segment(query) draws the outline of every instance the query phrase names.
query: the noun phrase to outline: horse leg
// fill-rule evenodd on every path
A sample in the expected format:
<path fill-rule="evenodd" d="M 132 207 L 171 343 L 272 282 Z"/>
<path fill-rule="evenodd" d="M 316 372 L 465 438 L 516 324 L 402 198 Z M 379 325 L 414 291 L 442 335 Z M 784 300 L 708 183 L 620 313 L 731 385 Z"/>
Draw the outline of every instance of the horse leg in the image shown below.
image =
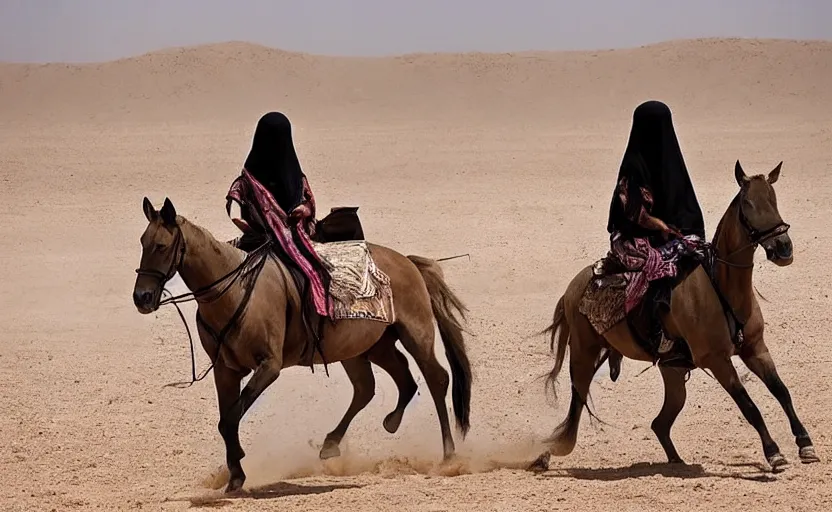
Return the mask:
<path fill-rule="evenodd" d="M 610 372 L 610 379 L 615 383 L 620 375 L 620 374 L 623 355 L 614 348 L 610 348 L 609 351 L 608 361 Z"/>
<path fill-rule="evenodd" d="M 246 456 L 239 442 L 239 416 L 231 413 L 232 409 L 240 396 L 240 385 L 243 375 L 239 372 L 234 371 L 227 367 L 220 359 L 215 365 L 213 371 L 218 400 L 220 419 L 218 425 L 218 430 L 224 441 L 226 450 L 226 462 L 229 473 L 229 482 L 225 492 L 230 492 L 240 488 L 245 480 L 245 476 L 240 461 Z"/>
<path fill-rule="evenodd" d="M 549 454 L 559 456 L 564 456 L 570 454 L 576 445 L 580 421 L 583 410 L 586 406 L 591 382 L 596 370 L 596 362 L 600 349 L 595 346 L 590 347 L 576 346 L 578 339 L 574 338 L 570 344 L 570 360 L 571 398 L 567 416 L 547 440 L 550 445 Z"/>
<path fill-rule="evenodd" d="M 799 457 L 803 463 L 812 463 L 821 461 L 816 454 L 811 438 L 806 429 L 796 414 L 789 391 L 779 376 L 774 362 L 764 343 L 761 339 L 758 343 L 747 343 L 740 355 L 742 360 L 751 371 L 761 379 L 771 393 L 779 402 L 789 420 L 791 429 L 799 449 Z"/>
<path fill-rule="evenodd" d="M 399 397 L 395 410 L 386 417 L 383 424 L 387 432 L 394 433 L 399 429 L 405 409 L 417 391 L 417 385 L 410 371 L 407 359 L 395 346 L 398 334 L 394 329 L 388 329 L 377 343 L 363 355 L 353 360 L 341 362 L 354 387 L 353 399 L 344 417 L 335 429 L 327 435 L 320 453 L 320 458 L 325 460 L 340 455 L 339 445 L 353 419 L 374 398 L 375 380 L 370 363 L 376 364 L 390 375 L 398 389 Z"/>
<path fill-rule="evenodd" d="M 528 471 L 539 472 L 547 470 L 552 455 L 563 456 L 570 454 L 576 445 L 580 419 L 588 397 L 592 378 L 603 363 L 604 348 L 607 344 L 603 337 L 599 336 L 586 318 L 579 314 L 572 314 L 571 322 L 566 320 L 569 310 L 568 304 L 559 314 L 556 308 L 556 317 L 554 325 L 558 328 L 558 353 L 563 354 L 568 346 L 570 360 L 571 398 L 567 416 L 545 441 L 549 448 L 527 467 Z"/>
<path fill-rule="evenodd" d="M 409 368 L 409 364 L 405 355 L 396 348 L 395 344 L 398 334 L 393 330 L 388 330 L 380 342 L 370 349 L 366 354 L 371 362 L 386 371 L 393 380 L 397 387 L 399 395 L 395 409 L 384 418 L 383 427 L 391 434 L 397 431 L 401 423 L 406 408 L 417 392 L 418 387 Z"/>
<path fill-rule="evenodd" d="M 343 361 L 341 363 L 353 386 L 354 392 L 352 400 L 344 416 L 334 430 L 327 434 L 319 456 L 323 460 L 339 456 L 340 452 L 339 445 L 354 417 L 369 404 L 375 393 L 375 380 L 369 360 L 363 355 L 355 358 Z"/>
<path fill-rule="evenodd" d="M 743 385 L 730 359 L 725 357 L 704 366 L 712 371 L 715 377 L 736 403 L 745 418 L 757 431 L 762 442 L 764 454 L 773 471 L 778 472 L 784 470 L 788 463 L 781 453 L 778 446 L 771 436 L 760 412 Z"/>
<path fill-rule="evenodd" d="M 223 438 L 227 435 L 239 445 L 238 431 L 239 423 L 246 412 L 265 389 L 276 380 L 280 373 L 282 365 L 282 358 L 277 356 L 268 356 L 259 363 L 252 376 L 246 384 L 239 396 L 228 409 L 227 417 L 220 420 L 220 432 L 226 431 Z M 227 493 L 239 490 L 244 483 L 246 477 L 239 462 L 244 455 L 241 450 L 233 455 L 239 455 L 234 467 L 229 466 L 229 470 L 233 471 L 232 476 L 226 489 Z"/>
<path fill-rule="evenodd" d="M 669 463 L 684 463 L 679 455 L 670 436 L 671 427 L 686 403 L 686 392 L 685 371 L 679 368 L 659 366 L 664 385 L 664 402 L 661 410 L 652 423 L 651 428 L 655 433 L 665 452 Z"/>
<path fill-rule="evenodd" d="M 435 329 L 432 320 L 414 328 L 404 325 L 397 326 L 402 344 L 414 358 L 424 376 L 430 392 L 434 401 L 440 425 L 443 444 L 443 455 L 445 460 L 451 459 L 455 451 L 455 446 L 451 432 L 448 412 L 446 404 L 446 397 L 450 381 L 449 374 L 441 365 L 436 358 L 434 350 L 434 339 Z"/>

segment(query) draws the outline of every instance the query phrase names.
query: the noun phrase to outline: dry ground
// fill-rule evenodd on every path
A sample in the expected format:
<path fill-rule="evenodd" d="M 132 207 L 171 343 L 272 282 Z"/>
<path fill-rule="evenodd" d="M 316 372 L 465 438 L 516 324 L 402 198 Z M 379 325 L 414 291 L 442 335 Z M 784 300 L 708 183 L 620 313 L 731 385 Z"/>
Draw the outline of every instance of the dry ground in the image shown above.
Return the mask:
<path fill-rule="evenodd" d="M 193 506 L 229 510 L 617 510 L 823 510 L 832 498 L 830 391 L 830 201 L 832 197 L 832 42 L 707 40 L 670 43 L 632 50 L 539 54 L 416 55 L 385 59 L 348 59 L 292 54 L 238 43 L 168 51 L 94 66 L 0 64 L 0 234 L 5 243 L 0 258 L 0 321 L 5 328 L 0 353 L 0 501 L 2 510 L 182 510 Z M 259 113 L 281 108 L 294 120 L 297 149 L 323 212 L 340 204 L 358 205 L 369 239 L 407 253 L 438 257 L 470 252 L 471 258 L 444 263 L 448 280 L 471 308 L 469 347 L 476 375 L 471 436 L 459 446 L 460 462 L 440 467 L 440 431 L 424 389 L 409 408 L 399 433 L 389 436 L 380 425 L 397 398 L 390 378 L 380 374 L 376 399 L 353 423 L 342 458 L 323 464 L 316 460 L 317 445 L 345 411 L 351 393 L 342 370 L 291 369 L 267 391 L 242 424 L 248 495 L 228 500 L 213 489 L 224 458 L 211 379 L 182 391 L 161 386 L 188 377 L 189 365 L 185 333 L 173 309 L 143 318 L 132 306 L 131 293 L 145 223 L 140 204 L 146 194 L 158 205 L 168 195 L 182 214 L 225 238 L 236 235 L 222 208 L 227 187 L 238 172 Z M 763 295 L 769 345 L 824 462 L 801 467 L 784 414 L 755 377 L 746 383 L 793 467 L 776 477 L 765 472 L 759 439 L 718 384 L 699 371 L 692 374 L 687 407 L 674 428 L 674 439 L 690 467 L 670 470 L 649 426 L 662 401 L 659 373 L 628 360 L 617 384 L 600 374 L 593 388 L 595 409 L 607 425 L 583 423 L 577 450 L 538 476 L 515 468 L 535 452 L 531 445 L 561 421 L 567 404 L 546 402 L 540 377 L 551 367 L 545 339 L 533 334 L 546 325 L 558 297 L 576 270 L 605 252 L 607 204 L 635 105 L 651 96 L 670 103 L 710 233 L 735 192 L 732 165 L 739 157 L 749 172 L 765 172 L 784 159 L 778 190 L 781 213 L 791 225 L 797 260 L 790 268 L 776 268 L 759 255 L 755 282 Z"/>

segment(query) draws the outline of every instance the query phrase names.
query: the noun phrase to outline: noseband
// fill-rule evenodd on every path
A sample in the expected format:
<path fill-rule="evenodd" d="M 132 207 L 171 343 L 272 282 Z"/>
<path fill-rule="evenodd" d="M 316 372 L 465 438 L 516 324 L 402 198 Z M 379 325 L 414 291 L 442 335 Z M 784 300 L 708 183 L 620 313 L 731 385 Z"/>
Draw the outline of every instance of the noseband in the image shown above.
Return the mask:
<path fill-rule="evenodd" d="M 790 225 L 781 220 L 778 224 L 768 229 L 762 231 L 752 226 L 745 214 L 741 206 L 739 207 L 739 219 L 741 224 L 746 231 L 750 239 L 753 246 L 755 246 L 770 239 L 787 233 L 790 228 Z"/>
<path fill-rule="evenodd" d="M 171 262 L 171 266 L 166 273 L 153 269 L 147 269 L 139 268 L 135 270 L 138 275 L 144 275 L 156 278 L 162 287 L 173 277 L 184 260 L 186 247 L 181 229 L 177 227 L 174 243 L 174 256 Z"/>

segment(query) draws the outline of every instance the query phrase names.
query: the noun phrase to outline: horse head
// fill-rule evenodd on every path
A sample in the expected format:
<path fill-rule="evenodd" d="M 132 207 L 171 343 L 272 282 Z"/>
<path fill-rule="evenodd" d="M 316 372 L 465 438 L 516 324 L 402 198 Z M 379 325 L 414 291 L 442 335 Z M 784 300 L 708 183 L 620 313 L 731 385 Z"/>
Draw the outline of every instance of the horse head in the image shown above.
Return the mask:
<path fill-rule="evenodd" d="M 735 166 L 735 178 L 740 188 L 738 206 L 739 220 L 751 244 L 763 246 L 768 260 L 780 266 L 790 265 L 793 261 L 793 246 L 788 232 L 789 226 L 782 218 L 778 209 L 776 194 L 773 185 L 777 182 L 783 161 L 779 163 L 768 175 L 747 176 L 744 171 L 738 160 Z"/>
<path fill-rule="evenodd" d="M 142 253 L 133 294 L 134 303 L 140 313 L 147 314 L 157 310 L 160 302 L 163 289 L 165 285 L 176 273 L 184 258 L 185 246 L 183 235 L 179 225 L 179 221 L 174 207 L 170 200 L 166 198 L 162 209 L 157 211 L 146 196 L 143 202 L 143 209 L 148 222 L 148 226 L 141 237 Z"/>

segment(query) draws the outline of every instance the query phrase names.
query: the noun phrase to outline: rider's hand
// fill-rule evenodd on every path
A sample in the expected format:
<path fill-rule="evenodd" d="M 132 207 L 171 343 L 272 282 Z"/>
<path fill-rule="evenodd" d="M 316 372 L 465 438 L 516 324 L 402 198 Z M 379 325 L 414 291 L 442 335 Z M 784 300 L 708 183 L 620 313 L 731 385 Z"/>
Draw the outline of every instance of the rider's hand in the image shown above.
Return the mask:
<path fill-rule="evenodd" d="M 662 236 L 663 236 L 665 240 L 678 239 L 683 238 L 682 233 L 677 229 L 671 225 L 666 225 L 662 232 Z"/>
<path fill-rule="evenodd" d="M 235 217 L 236 218 L 232 218 L 232 221 L 238 229 L 240 229 L 243 233 L 247 233 L 252 231 L 252 230 L 249 224 L 243 220 Z"/>

